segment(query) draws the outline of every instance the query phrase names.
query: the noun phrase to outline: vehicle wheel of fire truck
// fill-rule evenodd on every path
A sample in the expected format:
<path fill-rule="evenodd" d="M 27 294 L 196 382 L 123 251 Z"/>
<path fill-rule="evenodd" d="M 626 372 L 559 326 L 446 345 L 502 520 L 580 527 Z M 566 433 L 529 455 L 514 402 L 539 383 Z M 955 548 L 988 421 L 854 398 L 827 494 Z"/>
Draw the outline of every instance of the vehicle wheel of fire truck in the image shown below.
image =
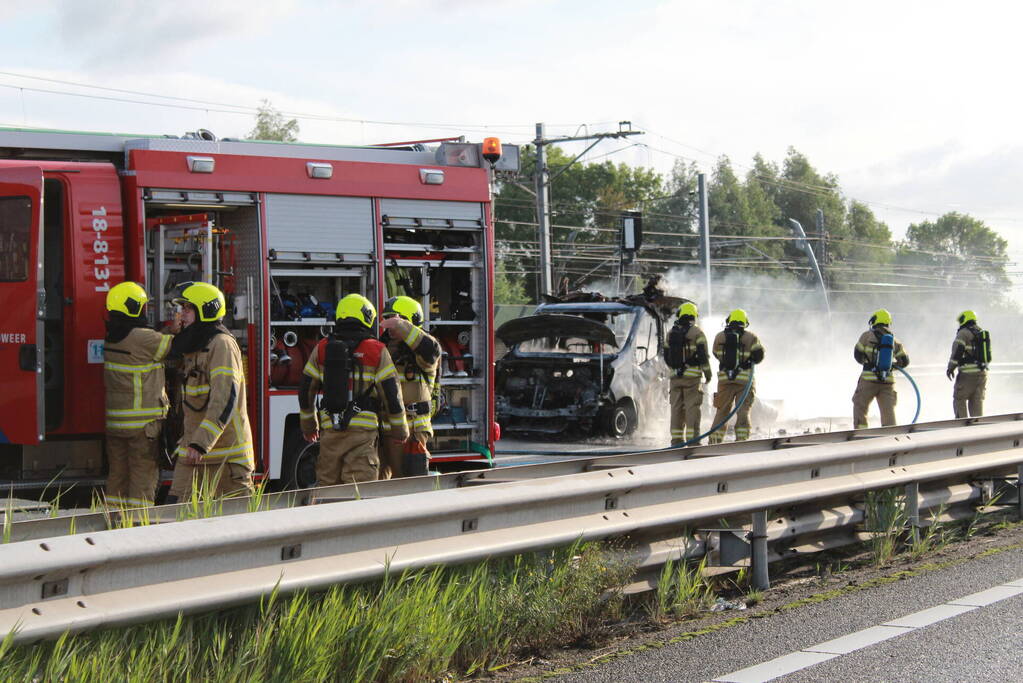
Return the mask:
<path fill-rule="evenodd" d="M 285 489 L 293 489 L 310 488 L 316 485 L 316 463 L 319 452 L 319 443 L 307 443 L 302 437 L 301 433 L 296 431 L 287 439 L 281 474 Z"/>
<path fill-rule="evenodd" d="M 638 418 L 635 407 L 631 401 L 627 399 L 623 399 L 617 403 L 607 416 L 606 428 L 609 435 L 616 439 L 621 439 L 633 433 L 636 429 L 638 425 Z"/>

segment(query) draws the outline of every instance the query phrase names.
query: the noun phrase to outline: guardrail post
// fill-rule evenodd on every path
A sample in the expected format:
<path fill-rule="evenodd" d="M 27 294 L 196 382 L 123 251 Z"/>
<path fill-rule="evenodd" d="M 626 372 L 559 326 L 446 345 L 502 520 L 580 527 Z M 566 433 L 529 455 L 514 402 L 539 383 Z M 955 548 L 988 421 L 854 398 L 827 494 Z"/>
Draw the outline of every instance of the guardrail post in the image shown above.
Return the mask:
<path fill-rule="evenodd" d="M 767 510 L 752 512 L 751 548 L 751 569 L 753 588 L 757 590 L 766 590 L 770 587 L 768 563 L 767 532 Z"/>
<path fill-rule="evenodd" d="M 919 529 L 920 525 L 919 512 L 919 482 L 912 482 L 905 485 L 906 514 L 911 536 L 913 542 L 919 542 Z"/>
<path fill-rule="evenodd" d="M 1017 467 L 1017 510 L 1019 519 L 1023 519 L 1023 464 L 1019 464 Z"/>

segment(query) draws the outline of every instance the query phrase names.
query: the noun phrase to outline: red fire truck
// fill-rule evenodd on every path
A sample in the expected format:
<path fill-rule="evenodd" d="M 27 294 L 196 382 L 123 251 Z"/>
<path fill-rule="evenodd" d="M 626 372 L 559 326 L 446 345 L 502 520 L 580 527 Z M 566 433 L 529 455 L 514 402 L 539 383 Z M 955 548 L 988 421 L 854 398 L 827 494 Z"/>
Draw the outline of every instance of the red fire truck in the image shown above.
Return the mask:
<path fill-rule="evenodd" d="M 492 328 L 494 241 L 491 213 L 492 154 L 485 154 L 480 145 L 454 140 L 372 147 L 346 147 L 217 139 L 206 130 L 180 137 L 151 137 L 10 129 L 0 133 L 0 479 L 24 487 L 40 482 L 102 479 L 104 301 L 110 286 L 126 279 L 143 283 L 152 298 L 148 313 L 157 328 L 169 319 L 169 299 L 178 284 L 199 279 L 218 285 L 229 299 L 225 323 L 239 341 L 245 358 L 257 459 L 264 477 L 294 485 L 312 484 L 311 451 L 298 433 L 297 386 L 308 352 L 332 326 L 334 304 L 347 293 L 362 292 L 381 305 L 386 297 L 404 293 L 422 300 L 428 328 L 443 345 L 440 408 L 435 418 L 434 465 L 440 469 L 487 466 L 498 434 L 494 421 Z M 517 166 L 517 149 L 506 145 L 497 170 Z"/>

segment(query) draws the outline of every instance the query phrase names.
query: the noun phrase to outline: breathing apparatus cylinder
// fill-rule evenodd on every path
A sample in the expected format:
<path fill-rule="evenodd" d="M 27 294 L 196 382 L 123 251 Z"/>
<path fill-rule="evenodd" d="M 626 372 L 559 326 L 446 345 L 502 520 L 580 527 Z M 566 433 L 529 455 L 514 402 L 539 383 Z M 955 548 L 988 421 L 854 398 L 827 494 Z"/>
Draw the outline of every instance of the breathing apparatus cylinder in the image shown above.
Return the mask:
<path fill-rule="evenodd" d="M 346 343 L 338 338 L 331 338 L 326 345 L 324 362 L 325 366 L 324 371 L 322 407 L 334 417 L 343 413 L 351 402 L 351 390 L 349 385 L 350 367 L 350 356 Z"/>
<path fill-rule="evenodd" d="M 668 366 L 675 370 L 683 370 L 687 364 L 685 339 L 690 325 L 676 323 L 669 331 L 667 339 L 667 346 L 665 356 L 665 361 Z"/>
<path fill-rule="evenodd" d="M 977 363 L 982 369 L 986 369 L 991 360 L 991 345 L 989 332 L 986 330 L 982 330 L 975 334 L 976 339 L 975 344 L 976 349 Z"/>
<path fill-rule="evenodd" d="M 881 334 L 877 348 L 876 359 L 874 365 L 874 371 L 879 379 L 884 381 L 891 372 L 893 365 L 894 338 L 891 333 Z"/>
<path fill-rule="evenodd" d="M 725 371 L 730 380 L 734 380 L 739 371 L 739 353 L 741 332 L 731 328 L 726 328 L 724 332 L 724 339 L 723 352 L 721 362 L 721 369 Z"/>

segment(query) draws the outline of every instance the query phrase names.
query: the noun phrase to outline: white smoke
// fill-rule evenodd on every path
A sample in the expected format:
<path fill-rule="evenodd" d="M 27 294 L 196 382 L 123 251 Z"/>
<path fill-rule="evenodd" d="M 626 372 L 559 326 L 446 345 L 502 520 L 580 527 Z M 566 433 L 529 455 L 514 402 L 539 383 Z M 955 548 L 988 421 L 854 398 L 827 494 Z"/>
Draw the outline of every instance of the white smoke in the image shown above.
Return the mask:
<path fill-rule="evenodd" d="M 775 435 L 783 428 L 789 433 L 820 429 L 826 431 L 850 428 L 852 421 L 852 397 L 861 368 L 853 359 L 853 348 L 874 309 L 885 307 L 893 314 L 892 330 L 911 358 L 908 370 L 921 390 L 920 421 L 952 418 L 952 384 L 944 375 L 960 311 L 969 307 L 977 312 L 980 325 L 991 332 L 994 361 L 989 376 L 985 414 L 1023 411 L 1023 387 L 1018 376 L 1023 370 L 1022 355 L 1011 342 L 1023 332 L 1021 317 L 1004 312 L 990 292 L 963 289 L 927 297 L 869 294 L 833 296 L 829 314 L 820 288 L 805 287 L 791 278 L 749 273 L 717 274 L 712 279 L 712 311 L 707 311 L 704 272 L 696 269 L 677 269 L 666 273 L 663 284 L 668 294 L 694 299 L 701 311 L 699 324 L 710 339 L 722 328 L 728 311 L 738 307 L 748 311 L 751 331 L 757 334 L 766 348 L 765 360 L 756 370 L 757 397 L 779 413 L 770 425 L 754 421 L 754 430 L 761 436 Z M 900 424 L 911 422 L 918 402 L 907 378 L 897 375 L 898 403 L 896 413 Z M 876 406 L 871 411 L 871 426 L 880 425 Z M 706 429 L 713 415 L 704 414 L 703 422 Z"/>

